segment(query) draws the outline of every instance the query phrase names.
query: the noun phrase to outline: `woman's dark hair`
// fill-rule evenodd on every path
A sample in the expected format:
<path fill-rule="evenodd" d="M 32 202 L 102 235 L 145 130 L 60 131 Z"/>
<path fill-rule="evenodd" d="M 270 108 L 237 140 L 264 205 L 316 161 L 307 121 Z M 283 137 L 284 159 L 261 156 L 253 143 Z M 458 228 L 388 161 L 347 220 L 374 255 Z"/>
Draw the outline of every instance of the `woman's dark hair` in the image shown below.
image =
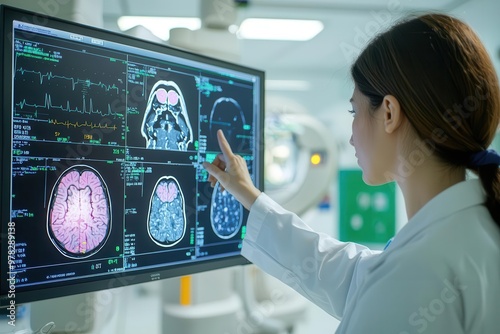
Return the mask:
<path fill-rule="evenodd" d="M 472 154 L 487 149 L 494 139 L 500 120 L 500 91 L 498 79 L 494 67 L 486 50 L 477 36 L 468 25 L 457 19 L 443 14 L 426 14 L 400 22 L 371 41 L 352 66 L 351 74 L 358 90 L 369 98 L 371 107 L 375 109 L 381 105 L 384 96 L 392 95 L 397 98 L 404 113 L 420 138 L 432 142 L 435 154 L 449 165 L 467 167 Z M 500 227 L 500 170 L 497 164 L 469 168 L 477 173 L 487 193 L 486 205 L 493 218 Z M 440 133 L 439 140 L 435 140 L 436 133 Z"/>

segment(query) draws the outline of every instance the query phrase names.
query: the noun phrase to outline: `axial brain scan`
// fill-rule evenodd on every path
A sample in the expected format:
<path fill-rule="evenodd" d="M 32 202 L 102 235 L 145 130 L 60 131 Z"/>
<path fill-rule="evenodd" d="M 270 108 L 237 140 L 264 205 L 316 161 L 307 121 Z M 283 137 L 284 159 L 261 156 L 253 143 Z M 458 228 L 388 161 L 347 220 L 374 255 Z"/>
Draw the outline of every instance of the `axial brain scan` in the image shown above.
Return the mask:
<path fill-rule="evenodd" d="M 212 196 L 211 213 L 210 215 L 212 228 L 215 233 L 219 238 L 226 239 L 231 238 L 237 234 L 242 224 L 243 216 L 243 206 L 237 201 L 235 197 L 225 190 L 221 191 L 218 182 L 214 188 Z"/>
<path fill-rule="evenodd" d="M 111 204 L 106 184 L 97 171 L 90 166 L 82 165 L 76 165 L 66 170 L 59 178 L 54 186 L 51 196 L 48 214 L 47 228 L 49 236 L 56 248 L 64 255 L 71 258 L 87 258 L 100 250 L 108 238 L 111 227 Z"/>
<path fill-rule="evenodd" d="M 176 244 L 181 240 L 185 233 L 186 227 L 185 205 L 183 193 L 177 180 L 173 177 L 164 176 L 158 180 L 155 187 L 151 198 L 148 219 L 148 233 L 152 240 L 158 245 L 164 247 L 170 247 Z"/>
<path fill-rule="evenodd" d="M 189 144 L 193 142 L 193 132 L 187 111 L 185 102 L 180 89 L 175 82 L 161 80 L 156 83 L 151 90 L 148 101 L 142 125 L 142 135 L 146 140 L 146 148 L 151 149 L 185 151 L 188 149 Z"/>

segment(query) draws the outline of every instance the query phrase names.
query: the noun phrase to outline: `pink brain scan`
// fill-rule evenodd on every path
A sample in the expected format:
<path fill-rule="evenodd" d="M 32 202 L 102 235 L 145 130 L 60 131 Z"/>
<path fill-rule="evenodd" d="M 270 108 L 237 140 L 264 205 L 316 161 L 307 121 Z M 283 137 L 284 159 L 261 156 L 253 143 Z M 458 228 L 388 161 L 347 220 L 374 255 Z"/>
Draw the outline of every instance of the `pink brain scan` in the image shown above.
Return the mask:
<path fill-rule="evenodd" d="M 171 176 L 163 176 L 157 182 L 153 190 L 150 202 L 147 225 L 148 227 L 148 234 L 153 242 L 162 247 L 171 247 L 181 241 L 185 234 L 186 230 L 186 223 L 185 202 L 183 194 L 177 179 Z"/>
<path fill-rule="evenodd" d="M 111 228 L 111 205 L 107 186 L 99 173 L 93 168 L 87 165 L 75 165 L 64 171 L 54 185 L 50 198 L 49 208 L 47 216 L 47 231 L 50 239 L 56 248 L 66 257 L 78 259 L 90 257 L 101 249 L 109 236 Z"/>

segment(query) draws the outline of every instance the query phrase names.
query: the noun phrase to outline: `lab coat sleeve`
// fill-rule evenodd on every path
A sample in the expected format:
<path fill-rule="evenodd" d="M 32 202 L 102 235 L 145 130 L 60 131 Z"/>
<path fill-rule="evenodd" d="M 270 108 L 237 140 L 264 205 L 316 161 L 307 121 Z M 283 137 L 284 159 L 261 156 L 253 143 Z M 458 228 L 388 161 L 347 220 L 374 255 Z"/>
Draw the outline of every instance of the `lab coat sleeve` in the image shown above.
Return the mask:
<path fill-rule="evenodd" d="M 262 193 L 251 208 L 248 219 L 246 235 L 243 242 L 242 255 L 266 272 L 290 286 L 330 314 L 340 319 L 343 314 L 347 299 L 362 278 L 359 269 L 363 267 L 362 260 L 379 253 L 357 244 L 341 242 L 325 234 L 315 232 L 310 228 L 296 215 L 284 209 L 269 198 L 266 194 Z"/>

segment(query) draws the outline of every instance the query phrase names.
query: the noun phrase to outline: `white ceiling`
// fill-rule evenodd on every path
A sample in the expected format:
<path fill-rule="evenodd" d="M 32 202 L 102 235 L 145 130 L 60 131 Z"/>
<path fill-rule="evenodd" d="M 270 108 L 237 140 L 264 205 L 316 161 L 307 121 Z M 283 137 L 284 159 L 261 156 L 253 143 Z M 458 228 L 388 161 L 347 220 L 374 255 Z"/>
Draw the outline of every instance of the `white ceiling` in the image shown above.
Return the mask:
<path fill-rule="evenodd" d="M 310 82 L 310 91 L 269 91 L 266 96 L 278 95 L 294 99 L 312 113 L 325 117 L 337 111 L 345 112 L 352 88 L 348 72 L 349 66 L 355 53 L 345 50 L 360 50 L 362 38 L 375 36 L 378 27 L 382 29 L 402 16 L 411 13 L 431 10 L 445 12 L 461 17 L 472 25 L 480 34 L 498 65 L 500 64 L 499 58 L 500 40 L 497 33 L 500 29 L 500 21 L 497 16 L 500 12 L 500 2 L 495 0 L 258 0 L 250 0 L 248 6 L 238 8 L 238 16 L 235 23 L 239 24 L 244 18 L 251 17 L 309 19 L 317 19 L 323 22 L 324 30 L 312 40 L 304 42 L 241 40 L 241 64 L 265 70 L 268 79 L 284 79 L 305 80 Z M 117 18 L 122 15 L 185 16 L 197 17 L 200 13 L 200 0 L 104 0 L 104 28 L 118 30 L 116 23 Z"/>
<path fill-rule="evenodd" d="M 238 17 L 235 23 L 239 24 L 244 18 L 254 17 L 317 19 L 321 20 L 325 27 L 323 31 L 311 41 L 303 42 L 263 41 L 247 40 L 241 41 L 241 62 L 247 65 L 264 69 L 271 72 L 282 72 L 287 73 L 297 70 L 307 71 L 334 72 L 345 67 L 350 61 L 341 50 L 341 46 L 347 47 L 351 45 L 356 46 L 355 39 L 358 29 L 373 36 L 378 22 L 382 19 L 387 22 L 392 22 L 403 14 L 409 11 L 434 9 L 433 10 L 448 11 L 472 0 L 423 0 L 417 1 L 405 0 L 250 0 L 250 5 L 238 9 Z M 199 0 L 140 0 L 104 0 L 104 25 L 109 29 L 117 29 L 116 20 L 120 15 L 169 16 L 199 16 L 200 10 Z"/>

